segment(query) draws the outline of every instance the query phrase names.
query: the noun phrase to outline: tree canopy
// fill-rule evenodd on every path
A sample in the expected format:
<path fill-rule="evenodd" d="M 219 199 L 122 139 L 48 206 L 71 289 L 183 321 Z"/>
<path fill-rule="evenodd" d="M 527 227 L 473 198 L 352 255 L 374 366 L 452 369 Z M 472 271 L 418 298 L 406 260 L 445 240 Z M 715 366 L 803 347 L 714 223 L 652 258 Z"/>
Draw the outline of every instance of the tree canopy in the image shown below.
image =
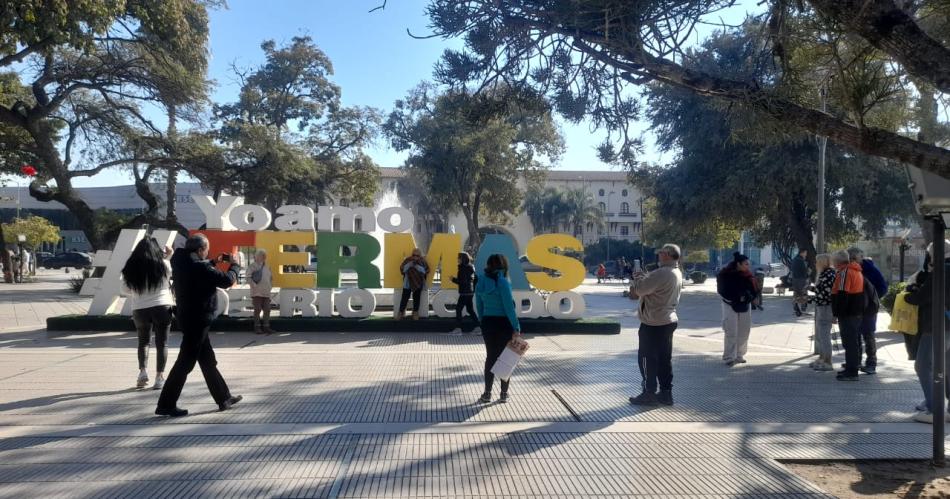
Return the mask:
<path fill-rule="evenodd" d="M 582 233 L 584 226 L 589 223 L 601 228 L 604 224 L 604 214 L 595 203 L 591 194 L 584 188 L 564 189 L 549 187 L 542 189 L 537 186 L 532 186 L 525 192 L 524 209 L 534 228 L 535 233 L 558 232 L 564 227 L 575 235 Z"/>
<path fill-rule="evenodd" d="M 519 212 L 522 206 L 524 182 L 529 185 L 540 182 L 542 173 L 563 151 L 563 143 L 546 102 L 534 93 L 526 90 L 502 85 L 476 95 L 462 88 L 441 92 L 429 85 L 421 85 L 409 93 L 407 99 L 398 101 L 383 127 L 396 150 L 410 152 L 404 168 L 418 174 L 412 177 L 422 182 L 433 203 L 445 212 L 460 212 L 464 214 L 468 227 L 469 247 L 478 247 L 481 216 L 497 221 Z"/>
<path fill-rule="evenodd" d="M 28 216 L 30 217 L 16 219 L 9 223 L 2 224 L 3 236 L 6 243 L 17 244 L 19 235 L 24 235 L 26 239 L 26 245 L 33 248 L 37 247 L 44 243 L 57 243 L 60 239 L 60 229 L 51 223 L 45 218 L 37 216 Z"/>

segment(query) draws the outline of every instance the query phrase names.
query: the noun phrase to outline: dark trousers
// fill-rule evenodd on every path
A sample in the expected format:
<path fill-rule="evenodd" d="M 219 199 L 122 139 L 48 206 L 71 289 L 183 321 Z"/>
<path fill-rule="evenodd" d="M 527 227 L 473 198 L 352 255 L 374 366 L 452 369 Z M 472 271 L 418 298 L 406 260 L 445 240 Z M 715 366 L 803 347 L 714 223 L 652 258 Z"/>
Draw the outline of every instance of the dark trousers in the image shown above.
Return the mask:
<path fill-rule="evenodd" d="M 457 300 L 455 312 L 456 312 L 456 323 L 460 328 L 462 324 L 462 319 L 463 309 L 467 311 L 469 317 L 477 322 L 477 317 L 474 308 L 474 295 L 459 295 Z"/>
<path fill-rule="evenodd" d="M 407 307 L 408 301 L 410 297 L 410 293 L 413 300 L 413 308 L 414 312 L 419 312 L 421 304 L 421 295 L 422 289 L 411 290 L 404 288 L 400 300 L 399 312 L 404 313 Z"/>
<path fill-rule="evenodd" d="M 865 365 L 869 367 L 876 367 L 876 337 L 875 339 L 877 314 L 870 314 L 862 317 L 859 329 L 858 344 L 858 352 L 862 351 L 862 342 L 866 356 Z"/>
<path fill-rule="evenodd" d="M 138 357 L 139 369 L 146 369 L 151 341 L 151 334 L 154 330 L 157 353 L 157 372 L 164 372 L 167 361 L 167 340 L 171 326 L 172 316 L 170 306 L 157 306 L 144 309 L 133 310 L 132 316 L 138 335 Z"/>
<path fill-rule="evenodd" d="M 493 316 L 487 316 L 482 318 L 481 327 L 486 349 L 486 359 L 484 368 L 485 386 L 485 392 L 491 392 L 495 375 L 490 371 L 494 364 L 505 349 L 508 342 L 512 339 L 514 332 L 513 328 L 507 317 Z M 509 382 L 501 380 L 501 392 L 507 392 L 509 387 Z"/>
<path fill-rule="evenodd" d="M 861 353 L 860 327 L 862 320 L 862 316 L 855 316 L 851 317 L 838 317 L 841 340 L 845 350 L 845 364 L 844 373 L 850 375 L 857 375 L 861 362 L 862 351 Z"/>
<path fill-rule="evenodd" d="M 638 363 L 642 381 L 643 391 L 647 393 L 656 393 L 658 385 L 661 390 L 668 391 L 672 389 L 673 372 L 672 367 L 672 340 L 673 334 L 677 327 L 677 322 L 661 326 L 654 326 L 641 324 L 638 333 L 639 340 L 638 357 Z"/>
<path fill-rule="evenodd" d="M 163 389 L 158 402 L 158 408 L 163 409 L 175 408 L 188 375 L 197 363 L 200 367 L 209 390 L 216 403 L 221 404 L 231 396 L 229 389 L 224 379 L 218 370 L 216 358 L 208 336 L 210 325 L 206 323 L 193 326 L 183 324 L 183 337 L 178 358 L 172 368 Z"/>

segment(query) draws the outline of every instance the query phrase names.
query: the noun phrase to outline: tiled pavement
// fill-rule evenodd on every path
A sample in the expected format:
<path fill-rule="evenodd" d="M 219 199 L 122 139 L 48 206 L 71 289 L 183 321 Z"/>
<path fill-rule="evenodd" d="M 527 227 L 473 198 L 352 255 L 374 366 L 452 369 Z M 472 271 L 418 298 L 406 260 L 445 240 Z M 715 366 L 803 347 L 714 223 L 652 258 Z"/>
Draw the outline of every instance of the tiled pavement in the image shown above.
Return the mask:
<path fill-rule="evenodd" d="M 219 363 L 234 392 L 246 396 L 232 411 L 217 413 L 196 369 L 180 403 L 194 415 L 172 421 L 152 416 L 157 392 L 130 389 L 136 372 L 133 334 L 55 334 L 8 326 L 0 334 L 0 497 L 158 497 L 181 496 L 337 497 L 402 496 L 410 497 L 747 496 L 823 497 L 822 490 L 791 474 L 777 459 L 926 458 L 930 452 L 930 427 L 907 421 L 921 392 L 896 336 L 881 335 L 881 373 L 854 383 L 835 382 L 832 374 L 808 370 L 808 318 L 793 320 L 787 299 L 773 298 L 756 320 L 750 363 L 730 370 L 718 361 L 722 332 L 717 333 L 718 305 L 707 286 L 687 289 L 675 344 L 675 406 L 645 410 L 626 403 L 639 383 L 635 357 L 636 337 L 632 303 L 618 296 L 620 285 L 584 286 L 591 315 L 620 316 L 625 328 L 620 336 L 541 335 L 529 339 L 533 347 L 513 378 L 511 403 L 477 406 L 473 403 L 481 391 L 482 343 L 477 336 L 357 334 L 343 335 L 282 334 L 268 337 L 240 334 L 215 334 Z M 11 296 L 2 287 L 1 315 L 11 306 L 46 308 Z M 172 337 L 172 358 L 180 338 Z"/>

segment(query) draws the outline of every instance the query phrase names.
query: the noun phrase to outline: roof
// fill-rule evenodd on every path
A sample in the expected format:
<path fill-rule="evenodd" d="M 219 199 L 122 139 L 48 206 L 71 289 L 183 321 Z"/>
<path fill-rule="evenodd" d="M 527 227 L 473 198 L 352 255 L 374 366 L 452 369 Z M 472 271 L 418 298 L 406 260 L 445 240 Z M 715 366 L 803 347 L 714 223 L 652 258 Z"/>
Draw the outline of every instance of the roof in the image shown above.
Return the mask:
<path fill-rule="evenodd" d="M 626 172 L 620 171 L 603 171 L 567 170 L 549 170 L 547 173 L 547 180 L 554 181 L 569 181 L 573 180 L 584 181 L 616 181 L 627 182 L 628 178 Z M 380 167 L 380 173 L 382 178 L 401 178 L 405 176 L 405 171 L 399 168 L 385 167 Z"/>

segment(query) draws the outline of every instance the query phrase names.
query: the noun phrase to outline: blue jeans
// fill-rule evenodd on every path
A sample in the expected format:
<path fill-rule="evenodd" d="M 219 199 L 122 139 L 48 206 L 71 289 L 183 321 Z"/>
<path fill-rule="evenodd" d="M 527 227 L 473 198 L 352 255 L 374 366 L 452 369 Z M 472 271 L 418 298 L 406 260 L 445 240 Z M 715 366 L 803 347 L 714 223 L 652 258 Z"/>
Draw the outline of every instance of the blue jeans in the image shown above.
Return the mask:
<path fill-rule="evenodd" d="M 933 334 L 925 334 L 921 336 L 916 356 L 915 365 L 915 369 L 925 398 L 927 410 L 932 413 L 933 407 L 933 377 L 932 373 L 933 369 Z M 945 339 L 947 347 L 945 354 L 947 366 L 950 366 L 950 331 L 945 331 Z M 950 384 L 945 383 L 945 387 L 948 398 L 950 398 Z"/>
<path fill-rule="evenodd" d="M 877 313 L 863 316 L 860 327 L 860 334 L 858 338 L 859 342 L 859 352 L 861 349 L 861 343 L 863 343 L 866 356 L 865 366 L 870 367 L 876 367 L 877 360 L 876 357 L 876 338 L 875 338 L 877 318 Z"/>

